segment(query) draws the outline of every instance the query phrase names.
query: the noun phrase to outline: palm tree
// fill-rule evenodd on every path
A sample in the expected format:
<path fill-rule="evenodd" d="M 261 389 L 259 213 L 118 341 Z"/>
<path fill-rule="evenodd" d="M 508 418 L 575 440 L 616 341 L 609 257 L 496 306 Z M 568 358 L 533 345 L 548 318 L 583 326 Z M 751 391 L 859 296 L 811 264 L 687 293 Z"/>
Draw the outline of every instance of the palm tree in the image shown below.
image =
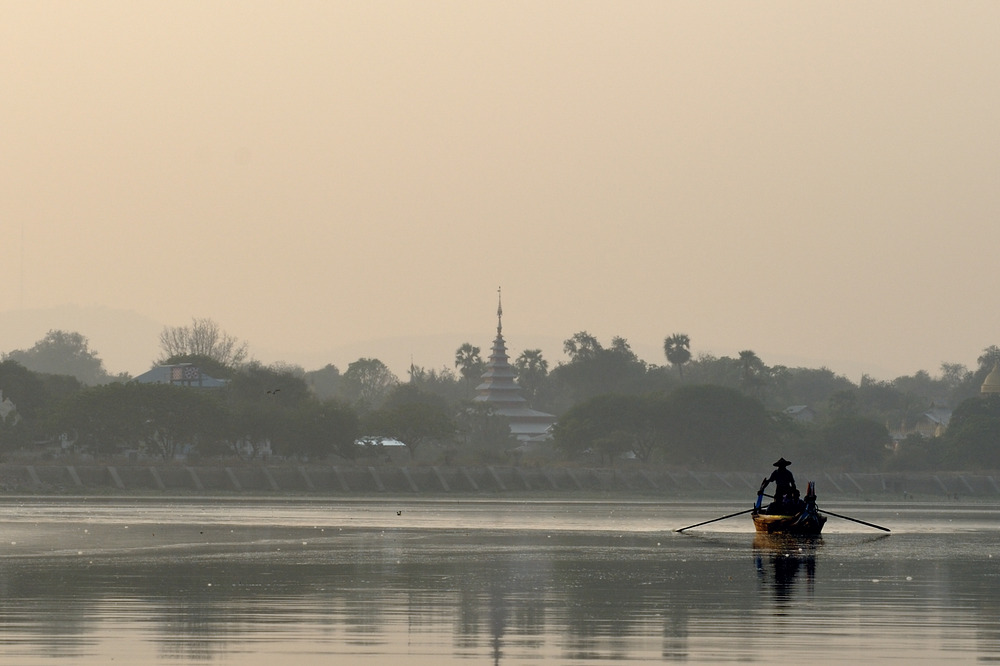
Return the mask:
<path fill-rule="evenodd" d="M 690 361 L 691 357 L 689 336 L 685 334 L 677 333 L 666 338 L 664 342 L 664 350 L 668 361 L 678 369 L 681 378 L 683 378 L 683 365 Z"/>
<path fill-rule="evenodd" d="M 455 360 L 455 367 L 459 368 L 460 373 L 467 382 L 471 382 L 482 375 L 485 369 L 485 365 L 480 356 L 480 348 L 472 345 L 467 342 L 461 345 L 456 351 Z"/>
<path fill-rule="evenodd" d="M 744 350 L 739 353 L 738 363 L 740 368 L 740 382 L 742 386 L 747 393 L 754 394 L 760 399 L 763 392 L 767 368 L 759 357 L 751 350 Z"/>
<path fill-rule="evenodd" d="M 532 404 L 540 387 L 547 375 L 548 369 L 548 361 L 542 357 L 541 349 L 529 349 L 522 352 L 515 361 L 515 366 L 517 370 L 517 380 L 519 385 L 528 395 L 530 404 Z"/>

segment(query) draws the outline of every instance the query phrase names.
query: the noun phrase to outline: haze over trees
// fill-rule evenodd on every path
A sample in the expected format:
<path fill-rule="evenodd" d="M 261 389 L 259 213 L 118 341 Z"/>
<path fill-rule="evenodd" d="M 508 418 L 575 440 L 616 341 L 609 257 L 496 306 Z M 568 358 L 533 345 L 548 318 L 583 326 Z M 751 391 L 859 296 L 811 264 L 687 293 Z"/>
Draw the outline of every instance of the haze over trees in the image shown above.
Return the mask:
<path fill-rule="evenodd" d="M 103 459 L 130 452 L 171 460 L 181 453 L 189 457 L 229 456 L 246 459 L 262 458 L 275 455 L 297 460 L 321 460 L 331 455 L 349 458 L 355 454 L 353 443 L 358 433 L 358 416 L 348 405 L 336 400 L 320 400 L 311 393 L 303 380 L 291 373 L 254 364 L 241 369 L 223 389 L 207 390 L 164 384 L 113 383 L 77 391 L 54 406 L 47 420 L 49 427 L 67 435 L 75 451 Z"/>
<path fill-rule="evenodd" d="M 955 410 L 944 439 L 945 454 L 951 459 L 953 465 L 966 469 L 1000 469 L 1000 396 L 992 395 L 979 399 L 969 399 L 962 402 Z"/>
<path fill-rule="evenodd" d="M 560 364 L 548 374 L 549 390 L 544 392 L 544 398 L 539 401 L 541 408 L 557 414 L 567 410 L 574 404 L 605 393 L 640 393 L 653 388 L 646 381 L 648 374 L 647 364 L 639 359 L 623 337 L 613 337 L 610 347 L 605 347 L 591 334 L 583 331 L 575 334 L 564 342 L 564 350 L 569 358 L 568 362 Z"/>
<path fill-rule="evenodd" d="M 420 447 L 430 442 L 445 442 L 455 433 L 456 428 L 452 414 L 446 402 L 439 396 L 426 392 L 411 384 L 396 385 L 386 397 L 384 404 L 378 409 L 369 412 L 365 415 L 362 426 L 365 432 L 389 437 L 404 443 L 413 457 Z"/>
<path fill-rule="evenodd" d="M 749 348 L 731 356 L 694 355 L 688 335 L 678 332 L 664 338 L 664 366 L 640 360 L 624 337 L 614 336 L 607 345 L 583 330 L 564 340 L 565 359 L 552 366 L 539 349 L 524 350 L 513 362 L 519 384 L 532 407 L 559 416 L 549 455 L 577 463 L 663 465 L 700 469 L 758 469 L 777 455 L 795 456 L 832 469 L 856 471 L 1000 467 L 1000 400 L 978 395 L 985 377 L 1000 361 L 1000 347 L 986 347 L 974 369 L 944 362 L 937 377 L 925 371 L 887 381 L 864 376 L 856 383 L 825 368 L 770 366 Z M 51 331 L 30 349 L 7 352 L 0 363 L 0 389 L 17 407 L 0 425 L 0 455 L 46 451 L 47 455 L 88 455 L 103 459 L 129 454 L 171 460 L 181 455 L 191 458 L 319 460 L 333 456 L 347 461 L 367 452 L 355 443 L 359 437 L 400 439 L 414 459 L 496 463 L 520 461 L 533 450 L 512 439 L 508 422 L 488 405 L 472 401 L 485 366 L 478 347 L 466 342 L 457 347 L 453 367 L 430 369 L 412 365 L 404 383 L 378 358 L 358 358 L 342 373 L 333 363 L 312 371 L 282 363 L 266 365 L 249 359 L 248 347 L 209 319 L 195 319 L 190 326 L 163 329 L 160 361 L 194 364 L 207 374 L 227 380 L 224 388 L 204 390 L 168 385 L 144 385 L 104 374 L 101 359 L 79 332 Z M 943 435 L 917 429 L 934 410 L 953 410 L 951 423 Z M 814 419 L 803 423 L 785 412 L 791 406 L 807 407 Z"/>
<path fill-rule="evenodd" d="M 200 439 L 212 437 L 224 423 L 224 415 L 217 397 L 180 387 L 163 384 L 141 385 L 133 383 L 112 383 L 78 392 L 69 398 L 56 413 L 54 422 L 64 433 L 69 433 L 76 447 L 97 457 L 107 457 L 132 449 L 140 449 L 163 460 L 173 459 L 187 445 L 197 446 Z"/>
<path fill-rule="evenodd" d="M 362 358 L 351 363 L 342 378 L 342 393 L 345 397 L 359 412 L 364 413 L 378 408 L 394 386 L 398 385 L 398 379 L 384 363 L 378 359 L 372 358 Z"/>
<path fill-rule="evenodd" d="M 98 354 L 90 349 L 88 339 L 79 333 L 59 330 L 51 330 L 28 350 L 16 350 L 3 354 L 3 359 L 14 361 L 35 372 L 46 374 L 72 376 L 84 384 L 92 386 L 109 382 L 115 379 L 108 375 Z"/>

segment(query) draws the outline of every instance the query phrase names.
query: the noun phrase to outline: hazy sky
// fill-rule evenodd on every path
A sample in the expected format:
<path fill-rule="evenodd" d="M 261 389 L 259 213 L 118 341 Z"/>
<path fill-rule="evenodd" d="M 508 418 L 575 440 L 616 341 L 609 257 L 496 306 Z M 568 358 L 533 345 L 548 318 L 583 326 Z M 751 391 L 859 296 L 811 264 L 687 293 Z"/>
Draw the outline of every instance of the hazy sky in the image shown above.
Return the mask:
<path fill-rule="evenodd" d="M 650 362 L 663 363 L 662 339 L 675 331 L 690 334 L 693 352 L 729 355 L 753 348 L 767 364 L 826 365 L 857 380 L 863 371 L 885 379 L 950 362 L 972 365 L 984 346 L 1000 343 L 997 265 L 1000 255 L 1000 2 L 545 2 L 203 2 L 0 2 L 0 217 L 4 284 L 0 313 L 73 304 L 131 310 L 163 325 L 211 316 L 265 360 L 345 366 L 360 355 L 379 355 L 399 372 L 410 360 L 431 368 L 452 364 L 454 349 L 467 340 L 487 350 L 495 327 L 496 288 L 503 285 L 506 335 L 514 351 L 538 345 L 553 362 L 562 358 L 560 341 L 583 329 L 603 340 L 622 335 Z M 140 344 L 155 357 L 157 340 L 121 340 L 122 348 Z M 106 341 L 97 349 L 115 371 L 116 367 L 116 351 Z"/>

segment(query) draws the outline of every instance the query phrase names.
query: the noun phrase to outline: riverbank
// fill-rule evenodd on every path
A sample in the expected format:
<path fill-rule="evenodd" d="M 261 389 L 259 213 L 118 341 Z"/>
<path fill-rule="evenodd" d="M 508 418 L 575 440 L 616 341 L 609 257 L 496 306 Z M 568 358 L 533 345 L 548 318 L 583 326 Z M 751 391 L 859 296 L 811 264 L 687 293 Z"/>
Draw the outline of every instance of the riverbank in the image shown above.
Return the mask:
<path fill-rule="evenodd" d="M 270 465 L 256 464 L 222 465 L 132 464 L 128 465 L 56 464 L 0 464 L 0 494 L 110 495 L 123 494 L 241 494 L 365 496 L 372 495 L 492 495 L 531 496 L 614 495 L 663 498 L 754 497 L 763 475 L 751 472 L 711 472 L 656 468 L 627 467 L 618 469 L 565 467 L 350 465 Z M 948 499 L 1000 499 L 1000 476 L 983 473 L 837 473 L 800 474 L 801 479 L 815 479 L 823 497 L 841 497 L 866 500 L 883 499 L 943 498 Z"/>

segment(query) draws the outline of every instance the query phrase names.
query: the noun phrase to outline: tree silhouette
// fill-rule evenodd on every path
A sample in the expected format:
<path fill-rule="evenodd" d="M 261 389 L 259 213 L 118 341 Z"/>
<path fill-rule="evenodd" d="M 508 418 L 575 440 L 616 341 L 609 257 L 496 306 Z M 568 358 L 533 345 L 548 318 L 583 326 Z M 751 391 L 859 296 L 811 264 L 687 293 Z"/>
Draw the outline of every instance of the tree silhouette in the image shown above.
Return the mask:
<path fill-rule="evenodd" d="M 738 363 L 740 370 L 740 382 L 741 386 L 746 393 L 762 398 L 764 388 L 766 381 L 767 368 L 761 359 L 751 350 L 744 350 L 739 353 Z"/>
<path fill-rule="evenodd" d="M 362 413 L 379 407 L 392 388 L 398 384 L 398 379 L 381 360 L 374 358 L 362 358 L 351 363 L 344 374 L 341 389 L 348 400 Z"/>
<path fill-rule="evenodd" d="M 433 441 L 443 442 L 448 440 L 454 435 L 456 428 L 455 423 L 444 400 L 438 396 L 420 390 L 411 384 L 396 386 L 388 395 L 382 407 L 367 414 L 362 420 L 362 425 L 367 436 L 383 436 L 395 438 L 406 445 L 412 458 L 423 444 Z"/>
<path fill-rule="evenodd" d="M 5 359 L 16 361 L 29 370 L 41 373 L 73 376 L 81 382 L 91 386 L 106 383 L 113 380 L 104 369 L 103 362 L 94 351 L 90 350 L 88 339 L 79 333 L 59 330 L 50 330 L 43 339 L 39 340 L 29 350 L 15 350 L 4 355 Z"/>
<path fill-rule="evenodd" d="M 570 338 L 564 341 L 564 352 L 569 356 L 571 361 L 583 361 L 594 357 L 601 352 L 603 348 L 599 341 L 592 335 L 584 331 L 575 334 Z"/>
<path fill-rule="evenodd" d="M 664 350 L 666 358 L 677 369 L 682 379 L 683 377 L 683 366 L 690 361 L 691 357 L 689 335 L 678 333 L 667 337 L 664 341 Z"/>
<path fill-rule="evenodd" d="M 516 359 L 514 364 L 517 371 L 517 381 L 531 404 L 533 402 L 548 373 L 548 363 L 542 356 L 541 349 L 530 349 L 522 352 Z"/>
<path fill-rule="evenodd" d="M 177 327 L 165 327 L 160 335 L 161 364 L 172 357 L 189 356 L 202 356 L 210 358 L 227 367 L 234 368 L 240 365 L 247 359 L 248 353 L 247 343 L 242 342 L 222 330 L 216 322 L 207 318 L 193 318 L 191 326 Z"/>
<path fill-rule="evenodd" d="M 474 346 L 470 343 L 466 342 L 461 345 L 456 351 L 455 358 L 455 366 L 467 383 L 471 383 L 481 376 L 485 370 L 485 364 L 480 355 L 480 348 Z"/>

